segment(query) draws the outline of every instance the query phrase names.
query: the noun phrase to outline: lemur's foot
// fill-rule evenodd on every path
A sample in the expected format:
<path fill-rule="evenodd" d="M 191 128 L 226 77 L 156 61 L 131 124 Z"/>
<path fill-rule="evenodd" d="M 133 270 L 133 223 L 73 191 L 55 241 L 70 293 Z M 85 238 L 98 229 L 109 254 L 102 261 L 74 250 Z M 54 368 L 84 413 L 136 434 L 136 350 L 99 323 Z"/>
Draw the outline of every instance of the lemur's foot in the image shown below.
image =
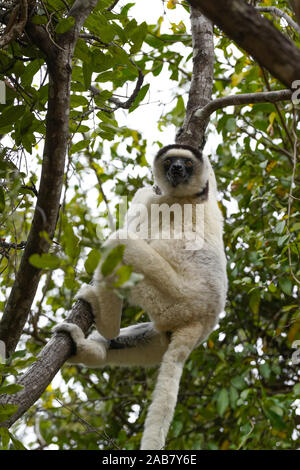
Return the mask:
<path fill-rule="evenodd" d="M 99 284 L 100 285 L 88 285 L 81 287 L 76 296 L 77 299 L 81 299 L 87 302 L 91 305 L 92 310 L 96 327 L 99 333 L 108 339 L 112 339 L 118 336 L 120 329 L 120 323 L 122 308 L 122 301 L 111 289 L 103 287 Z"/>
<path fill-rule="evenodd" d="M 86 339 L 83 332 L 80 327 L 72 323 L 62 323 L 58 325 L 52 330 L 56 333 L 63 332 L 67 332 L 71 337 L 73 341 L 76 348 L 76 354 L 68 359 L 67 362 L 72 364 L 76 364 L 81 363 L 91 367 L 98 367 L 106 364 L 105 363 L 107 352 L 107 341 L 99 335 L 96 341 L 92 339 Z"/>
<path fill-rule="evenodd" d="M 76 295 L 75 298 L 81 300 L 83 300 L 89 303 L 92 309 L 93 314 L 95 319 L 100 318 L 100 307 L 97 296 L 97 291 L 94 285 L 83 285 L 79 290 Z"/>

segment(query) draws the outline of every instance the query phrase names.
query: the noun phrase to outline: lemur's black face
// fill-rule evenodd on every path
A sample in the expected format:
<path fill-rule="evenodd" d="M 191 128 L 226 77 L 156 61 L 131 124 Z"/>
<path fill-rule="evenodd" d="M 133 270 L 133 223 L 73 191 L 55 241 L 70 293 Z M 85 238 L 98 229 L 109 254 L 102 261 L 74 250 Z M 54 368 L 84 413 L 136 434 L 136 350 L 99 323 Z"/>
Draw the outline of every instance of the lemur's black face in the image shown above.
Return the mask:
<path fill-rule="evenodd" d="M 166 157 L 163 161 L 163 165 L 166 177 L 173 187 L 175 187 L 180 184 L 185 183 L 187 184 L 194 171 L 194 163 L 191 158 L 181 157 Z"/>
<path fill-rule="evenodd" d="M 174 144 L 160 149 L 155 158 L 153 166 L 153 172 L 156 185 L 162 194 L 180 198 L 190 196 L 197 196 L 203 192 L 207 186 L 208 175 L 207 170 L 207 165 L 203 158 L 202 154 L 199 150 L 188 145 Z"/>

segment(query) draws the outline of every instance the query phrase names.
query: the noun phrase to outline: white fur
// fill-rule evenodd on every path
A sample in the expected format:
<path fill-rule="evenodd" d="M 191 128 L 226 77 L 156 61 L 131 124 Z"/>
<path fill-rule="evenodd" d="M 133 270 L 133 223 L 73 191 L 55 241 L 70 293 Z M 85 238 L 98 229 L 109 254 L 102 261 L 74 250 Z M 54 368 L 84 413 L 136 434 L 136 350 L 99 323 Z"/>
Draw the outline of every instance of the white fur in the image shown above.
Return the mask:
<path fill-rule="evenodd" d="M 190 158 L 194 159 L 195 157 L 193 153 L 189 150 L 180 148 L 175 148 L 169 150 L 162 155 L 165 157 L 183 157 Z"/>
<path fill-rule="evenodd" d="M 147 415 L 141 449 L 163 449 L 176 404 L 178 389 L 183 366 L 190 352 L 208 336 L 217 322 L 218 316 L 225 306 L 227 285 L 226 264 L 222 237 L 223 227 L 222 216 L 217 203 L 217 188 L 214 173 L 207 158 L 203 156 L 203 162 L 195 158 L 191 151 L 183 149 L 170 150 L 165 154 L 194 158 L 194 172 L 188 184 L 180 184 L 174 190 L 166 179 L 161 159 L 155 162 L 154 169 L 155 181 L 163 194 L 155 194 L 151 188 L 143 188 L 136 193 L 124 229 L 114 234 L 107 240 L 106 245 L 111 248 L 119 244 L 125 244 L 124 263 L 133 266 L 133 271 L 143 275 L 143 279 L 132 289 L 128 300 L 131 304 L 140 306 L 147 312 L 154 325 L 147 342 L 131 346 L 126 349 L 113 349 L 105 338 L 115 338 L 119 333 L 122 303 L 113 290 L 105 285 L 100 264 L 95 273 L 92 286 L 86 286 L 79 291 L 78 298 L 82 298 L 90 303 L 92 307 L 98 332 L 93 333 L 88 339 L 82 338 L 75 325 L 60 325 L 57 331 L 68 330 L 77 346 L 77 355 L 70 360 L 72 361 L 100 367 L 106 364 L 140 364 L 147 365 L 160 363 L 160 370 L 151 405 Z M 201 250 L 193 251 L 186 249 L 188 244 L 186 239 L 175 239 L 167 240 L 149 238 L 149 226 L 138 234 L 131 231 L 132 226 L 136 229 L 137 214 L 134 207 L 142 203 L 149 211 L 154 203 L 171 205 L 175 203 L 182 205 L 191 203 L 195 209 L 197 203 L 203 204 L 203 245 Z M 205 186 L 209 180 L 209 192 L 207 201 L 199 201 L 196 196 Z M 131 331 L 122 329 L 118 341 L 122 342 L 122 338 Z M 194 225 L 193 230 L 198 230 L 198 226 Z M 166 332 L 171 332 L 171 338 Z"/>

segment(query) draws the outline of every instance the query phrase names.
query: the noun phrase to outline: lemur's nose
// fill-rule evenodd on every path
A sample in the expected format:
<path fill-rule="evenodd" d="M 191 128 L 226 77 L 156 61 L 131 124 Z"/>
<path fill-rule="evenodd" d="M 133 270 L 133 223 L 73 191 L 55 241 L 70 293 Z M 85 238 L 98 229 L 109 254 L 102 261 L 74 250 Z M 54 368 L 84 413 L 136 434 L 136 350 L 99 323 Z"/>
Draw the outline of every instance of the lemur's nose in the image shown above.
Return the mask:
<path fill-rule="evenodd" d="M 177 162 L 172 165 L 172 172 L 175 173 L 183 173 L 184 167 L 182 163 L 178 162 Z"/>

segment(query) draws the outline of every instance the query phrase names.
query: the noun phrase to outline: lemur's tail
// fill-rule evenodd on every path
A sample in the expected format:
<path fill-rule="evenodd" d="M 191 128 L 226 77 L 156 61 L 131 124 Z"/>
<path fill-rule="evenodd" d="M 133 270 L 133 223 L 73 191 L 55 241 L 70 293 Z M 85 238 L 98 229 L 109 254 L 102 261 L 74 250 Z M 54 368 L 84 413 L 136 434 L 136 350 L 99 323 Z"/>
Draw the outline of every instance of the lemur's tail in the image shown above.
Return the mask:
<path fill-rule="evenodd" d="M 156 365 L 160 363 L 169 343 L 169 334 L 158 332 L 154 327 L 153 323 L 149 322 L 146 322 L 124 328 L 121 329 L 118 337 L 111 340 L 106 340 L 107 356 L 105 362 L 106 364 L 132 366 L 132 365 L 149 366 Z M 91 335 L 91 339 L 97 340 L 96 336 L 100 334 L 96 332 Z"/>
<path fill-rule="evenodd" d="M 158 450 L 164 447 L 169 427 L 172 420 L 177 400 L 180 381 L 184 364 L 190 353 L 201 339 L 203 332 L 202 325 L 196 324 L 183 328 L 172 333 L 171 341 L 163 357 L 161 364 L 157 381 L 153 395 L 153 399 L 148 411 L 141 444 L 141 450 Z"/>

